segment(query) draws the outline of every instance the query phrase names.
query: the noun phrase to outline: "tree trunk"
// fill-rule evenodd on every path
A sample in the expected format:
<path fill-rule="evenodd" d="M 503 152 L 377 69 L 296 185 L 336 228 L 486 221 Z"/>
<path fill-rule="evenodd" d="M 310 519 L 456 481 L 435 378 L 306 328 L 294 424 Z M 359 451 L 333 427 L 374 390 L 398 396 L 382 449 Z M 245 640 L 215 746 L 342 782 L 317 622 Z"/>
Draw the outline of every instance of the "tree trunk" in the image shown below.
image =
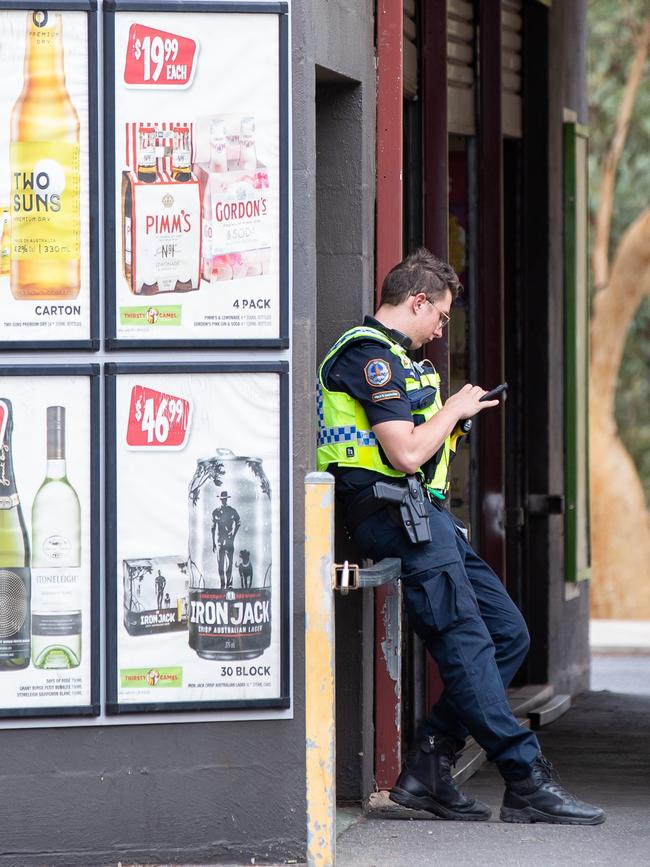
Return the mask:
<path fill-rule="evenodd" d="M 650 209 L 646 209 L 625 233 L 616 252 L 608 285 L 595 295 L 591 326 L 590 403 L 590 467 L 592 548 L 591 614 L 598 618 L 629 619 L 650 619 L 650 517 L 636 467 L 619 438 L 614 415 L 614 401 L 618 373 L 629 327 L 644 295 L 650 294 Z"/>
<path fill-rule="evenodd" d="M 598 292 L 607 285 L 609 266 L 609 247 L 611 223 L 614 206 L 614 195 L 617 168 L 623 151 L 638 91 L 641 84 L 650 45 L 650 15 L 644 23 L 635 42 L 635 53 L 628 72 L 625 86 L 616 119 L 614 133 L 610 146 L 603 157 L 598 204 L 595 220 L 592 254 L 592 271 L 594 288 Z"/>

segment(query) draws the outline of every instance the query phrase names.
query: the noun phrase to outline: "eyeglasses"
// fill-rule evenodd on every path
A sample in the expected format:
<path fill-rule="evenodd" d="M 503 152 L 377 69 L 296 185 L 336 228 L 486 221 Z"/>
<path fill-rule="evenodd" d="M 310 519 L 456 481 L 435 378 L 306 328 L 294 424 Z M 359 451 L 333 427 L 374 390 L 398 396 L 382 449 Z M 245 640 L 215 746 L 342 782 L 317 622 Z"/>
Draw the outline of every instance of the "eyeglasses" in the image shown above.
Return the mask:
<path fill-rule="evenodd" d="M 446 312 L 441 309 L 433 302 L 426 298 L 426 302 L 436 309 L 440 316 L 440 325 L 443 330 L 449 323 L 451 318 Z"/>

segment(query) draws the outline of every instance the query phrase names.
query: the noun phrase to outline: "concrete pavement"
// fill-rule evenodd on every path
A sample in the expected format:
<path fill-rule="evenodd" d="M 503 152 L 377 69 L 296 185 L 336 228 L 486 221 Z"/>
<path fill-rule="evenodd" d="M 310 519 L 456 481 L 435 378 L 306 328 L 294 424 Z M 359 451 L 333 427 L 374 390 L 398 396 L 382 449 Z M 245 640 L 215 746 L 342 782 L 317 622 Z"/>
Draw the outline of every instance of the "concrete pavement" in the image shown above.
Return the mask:
<path fill-rule="evenodd" d="M 650 864 L 650 655 L 636 652 L 636 656 L 594 656 L 592 660 L 592 691 L 575 699 L 568 713 L 538 733 L 545 753 L 560 772 L 562 783 L 577 796 L 605 808 L 608 818 L 604 825 L 593 827 L 547 825 L 507 825 L 497 819 L 504 786 L 493 766 L 486 764 L 463 788 L 493 807 L 493 818 L 487 823 L 453 823 L 430 818 L 406 819 L 364 818 L 359 810 L 339 810 L 343 826 L 349 825 L 337 838 L 337 867 L 533 867 L 636 867 Z M 225 859 L 218 862 L 221 867 L 268 863 L 261 859 L 234 863 Z M 295 860 L 282 862 L 300 867 Z"/>
<path fill-rule="evenodd" d="M 590 622 L 590 645 L 592 654 L 598 654 L 613 655 L 617 654 L 634 655 L 650 655 L 650 621 L 591 620 Z"/>
<path fill-rule="evenodd" d="M 457 823 L 441 821 L 434 818 L 422 820 L 361 820 L 339 836 L 337 848 L 337 867 L 489 867 L 528 867 L 574 867 L 588 865 L 603 867 L 629 867 L 650 863 L 650 695 L 632 695 L 601 691 L 576 698 L 571 710 L 562 718 L 539 732 L 543 750 L 559 770 L 563 784 L 579 797 L 603 807 L 608 815 L 607 823 L 596 827 L 544 825 L 508 825 L 497 820 L 503 789 L 499 775 L 491 765 L 486 765 L 464 786 L 465 790 L 487 802 L 495 812 L 489 823 Z M 650 659 L 646 664 L 646 674 L 650 669 Z"/>
<path fill-rule="evenodd" d="M 591 689 L 597 691 L 605 689 L 612 689 L 611 684 L 615 684 L 614 692 L 637 695 L 650 695 L 650 664 L 648 656 L 630 655 L 618 655 L 612 656 L 594 656 L 592 660 Z"/>

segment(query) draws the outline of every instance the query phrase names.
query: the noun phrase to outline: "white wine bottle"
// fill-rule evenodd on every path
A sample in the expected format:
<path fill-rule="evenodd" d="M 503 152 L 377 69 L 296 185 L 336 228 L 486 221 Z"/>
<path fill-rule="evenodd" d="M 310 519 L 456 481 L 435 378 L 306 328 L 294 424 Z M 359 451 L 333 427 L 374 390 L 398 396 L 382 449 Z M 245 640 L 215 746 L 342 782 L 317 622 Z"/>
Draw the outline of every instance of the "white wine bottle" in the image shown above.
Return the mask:
<path fill-rule="evenodd" d="M 83 591 L 81 580 L 81 535 L 79 499 L 66 474 L 65 431 L 65 406 L 49 406 L 46 411 L 47 427 L 47 455 L 46 476 L 35 496 L 32 510 L 32 661 L 37 668 L 58 669 L 77 667 L 81 661 L 81 635 Z"/>
<path fill-rule="evenodd" d="M 13 409 L 9 399 L 0 399 L 0 672 L 26 668 L 30 660 L 30 556 L 29 541 L 17 491 L 12 455 Z"/>

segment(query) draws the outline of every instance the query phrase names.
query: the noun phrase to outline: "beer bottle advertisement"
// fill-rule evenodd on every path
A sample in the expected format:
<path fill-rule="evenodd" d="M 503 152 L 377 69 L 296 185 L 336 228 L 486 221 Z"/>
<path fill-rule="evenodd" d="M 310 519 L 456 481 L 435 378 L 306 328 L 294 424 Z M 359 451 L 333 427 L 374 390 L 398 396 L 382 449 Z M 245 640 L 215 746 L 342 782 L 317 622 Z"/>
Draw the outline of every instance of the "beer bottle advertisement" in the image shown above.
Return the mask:
<path fill-rule="evenodd" d="M 91 419 L 90 380 L 89 376 L 5 375 L 0 370 L 0 595 L 2 602 L 0 617 L 0 716 L 24 715 L 63 712 L 88 712 L 92 695 L 91 672 L 91 534 L 90 519 L 91 487 Z"/>
<path fill-rule="evenodd" d="M 266 341 L 270 346 L 287 330 L 281 294 L 286 283 L 286 258 L 280 244 L 281 220 L 288 220 L 280 189 L 289 182 L 281 171 L 281 141 L 286 131 L 281 123 L 280 100 L 286 97 L 280 82 L 280 16 L 254 13 L 116 12 L 107 18 L 114 29 L 114 69 L 107 82 L 107 100 L 114 102 L 114 158 L 106 185 L 113 184 L 114 237 L 115 260 L 107 275 L 109 339 L 166 342 Z"/>
<path fill-rule="evenodd" d="M 114 490 L 116 518 L 114 540 L 109 539 L 109 593 L 113 603 L 115 659 L 109 677 L 109 706 L 138 710 L 154 705 L 170 708 L 280 701 L 286 685 L 283 681 L 283 612 L 287 604 L 286 579 L 281 567 L 281 493 L 280 376 L 269 372 L 213 373 L 130 373 L 120 364 L 118 374 L 108 378 L 109 394 L 114 394 L 115 434 Z"/>
<path fill-rule="evenodd" d="M 2 263 L 0 270 L 0 333 L 4 341 L 21 342 L 87 341 L 91 338 L 90 311 L 90 234 L 88 16 L 82 11 L 14 10 L 0 10 L 0 53 L 2 57 L 3 79 L 0 98 L 0 208 L 3 214 Z"/>

